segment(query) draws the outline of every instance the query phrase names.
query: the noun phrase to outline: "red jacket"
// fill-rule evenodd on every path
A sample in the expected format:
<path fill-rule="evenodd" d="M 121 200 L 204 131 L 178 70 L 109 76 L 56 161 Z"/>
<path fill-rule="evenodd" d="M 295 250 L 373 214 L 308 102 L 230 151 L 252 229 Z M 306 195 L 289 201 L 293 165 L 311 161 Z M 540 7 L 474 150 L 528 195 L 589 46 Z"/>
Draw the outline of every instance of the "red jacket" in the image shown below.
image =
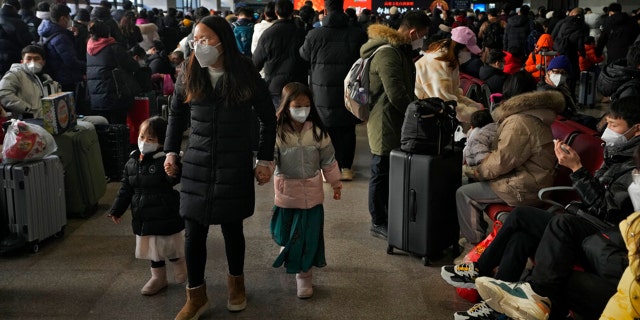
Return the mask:
<path fill-rule="evenodd" d="M 512 74 L 516 73 L 517 71 L 521 70 L 522 66 L 522 62 L 511 54 L 511 53 L 507 51 L 503 51 L 505 55 L 505 63 L 503 71 L 507 74 L 511 75 Z"/>
<path fill-rule="evenodd" d="M 584 58 L 581 55 L 579 58 L 579 63 L 580 71 L 590 71 L 590 69 L 592 69 L 594 65 L 603 61 L 604 60 L 604 56 L 597 57 L 595 51 L 595 45 L 584 45 L 586 54 Z"/>

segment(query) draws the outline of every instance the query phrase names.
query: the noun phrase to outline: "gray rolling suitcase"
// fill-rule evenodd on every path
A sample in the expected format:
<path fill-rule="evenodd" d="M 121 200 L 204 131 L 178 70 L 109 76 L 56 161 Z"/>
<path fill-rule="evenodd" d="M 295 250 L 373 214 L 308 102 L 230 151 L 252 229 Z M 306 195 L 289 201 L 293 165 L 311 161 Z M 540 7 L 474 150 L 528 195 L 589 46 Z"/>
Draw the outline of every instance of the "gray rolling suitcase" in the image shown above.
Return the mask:
<path fill-rule="evenodd" d="M 459 236 L 459 227 L 457 219 L 455 196 L 456 191 L 461 185 L 462 169 L 462 154 L 460 150 L 446 152 L 440 155 L 423 155 L 408 153 L 398 149 L 391 152 L 390 157 L 388 220 L 388 244 L 387 253 L 392 254 L 395 248 L 423 257 L 423 264 L 428 266 L 430 257 L 437 257 L 447 248 L 457 243 Z"/>
<path fill-rule="evenodd" d="M 38 161 L 12 164 L 0 164 L 0 179 L 3 189 L 0 195 L 3 219 L 7 224 L 11 236 L 20 238 L 22 244 L 27 243 L 31 246 L 31 250 L 36 253 L 39 249 L 39 242 L 53 236 L 61 236 L 67 223 L 66 213 L 64 179 L 62 165 L 58 156 L 50 156 Z M 16 248 L 0 247 L 1 251 L 8 251 Z"/>
<path fill-rule="evenodd" d="M 595 106 L 596 82 L 596 72 L 582 71 L 579 78 L 579 85 L 578 104 L 585 106 Z"/>

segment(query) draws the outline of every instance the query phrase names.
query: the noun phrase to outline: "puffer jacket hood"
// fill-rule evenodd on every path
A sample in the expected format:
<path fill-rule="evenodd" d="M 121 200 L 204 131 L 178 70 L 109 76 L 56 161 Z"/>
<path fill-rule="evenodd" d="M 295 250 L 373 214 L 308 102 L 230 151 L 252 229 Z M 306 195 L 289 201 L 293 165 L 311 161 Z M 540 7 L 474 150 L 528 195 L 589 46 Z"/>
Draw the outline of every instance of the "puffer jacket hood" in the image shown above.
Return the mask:
<path fill-rule="evenodd" d="M 101 50 L 110 45 L 114 43 L 115 43 L 115 39 L 111 37 L 107 38 L 101 38 L 98 40 L 89 39 L 87 45 L 87 53 L 90 55 L 94 56 L 98 54 Z"/>
<path fill-rule="evenodd" d="M 604 96 L 611 96 L 617 91 L 620 86 L 633 79 L 640 79 L 640 70 L 628 68 L 626 59 L 619 59 L 605 66 L 597 80 L 597 90 Z"/>
<path fill-rule="evenodd" d="M 63 32 L 71 33 L 68 30 L 53 22 L 49 20 L 43 20 L 39 27 L 38 28 L 38 34 L 46 40 L 48 38 L 55 34 L 60 33 L 65 33 Z"/>
<path fill-rule="evenodd" d="M 551 50 L 553 47 L 553 40 L 551 35 L 549 34 L 542 34 L 539 38 L 536 44 L 536 53 L 540 52 L 541 49 L 545 48 Z"/>
<path fill-rule="evenodd" d="M 562 113 L 565 107 L 565 100 L 563 94 L 557 91 L 536 91 L 515 96 L 502 103 L 500 107 L 496 108 L 492 115 L 494 121 L 500 123 L 510 116 L 519 113 L 529 114 L 538 118 L 549 125 L 555 120 L 556 115 Z"/>
<path fill-rule="evenodd" d="M 361 47 L 360 52 L 361 57 L 369 57 L 380 45 L 388 44 L 394 47 L 399 47 L 405 45 L 410 45 L 410 38 L 401 34 L 396 30 L 387 26 L 379 24 L 374 24 L 369 27 L 367 31 L 370 40 Z"/>

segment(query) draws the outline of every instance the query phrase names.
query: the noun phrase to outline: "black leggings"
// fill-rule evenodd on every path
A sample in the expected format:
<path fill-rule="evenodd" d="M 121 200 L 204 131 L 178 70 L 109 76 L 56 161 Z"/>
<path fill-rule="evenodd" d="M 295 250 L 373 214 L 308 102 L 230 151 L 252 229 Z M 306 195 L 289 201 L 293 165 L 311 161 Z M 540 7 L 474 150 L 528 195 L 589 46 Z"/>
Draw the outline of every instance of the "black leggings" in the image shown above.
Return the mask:
<path fill-rule="evenodd" d="M 185 219 L 185 256 L 187 264 L 188 280 L 190 288 L 198 287 L 204 283 L 204 275 L 207 256 L 206 243 L 209 227 L 192 220 Z M 240 221 L 231 223 L 221 224 L 222 231 L 225 243 L 225 249 L 227 258 L 229 275 L 238 276 L 243 274 L 245 251 L 245 240 L 243 232 L 243 222 Z"/>

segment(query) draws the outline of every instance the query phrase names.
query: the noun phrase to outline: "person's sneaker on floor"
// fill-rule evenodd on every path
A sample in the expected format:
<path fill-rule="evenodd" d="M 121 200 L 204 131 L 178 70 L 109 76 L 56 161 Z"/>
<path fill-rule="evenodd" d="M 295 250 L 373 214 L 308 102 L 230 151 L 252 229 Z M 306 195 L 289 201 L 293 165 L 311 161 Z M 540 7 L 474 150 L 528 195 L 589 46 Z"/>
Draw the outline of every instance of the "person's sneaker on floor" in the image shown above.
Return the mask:
<path fill-rule="evenodd" d="M 458 312 L 454 313 L 454 320 L 469 320 L 473 319 L 484 320 L 495 320 L 499 319 L 502 315 L 489 307 L 484 301 L 476 304 L 466 311 L 464 312 Z"/>
<path fill-rule="evenodd" d="M 380 238 L 386 240 L 387 238 L 387 226 L 385 225 L 379 225 L 373 224 L 370 230 L 372 236 Z"/>
<path fill-rule="evenodd" d="M 464 263 L 455 265 L 446 265 L 441 268 L 441 277 L 449 284 L 455 287 L 460 288 L 475 288 L 475 280 L 479 275 L 479 270 L 475 266 L 473 262 L 468 263 Z"/>
<path fill-rule="evenodd" d="M 494 279 L 489 277 L 478 277 L 475 282 L 478 292 L 485 302 L 494 310 L 514 319 L 527 319 L 544 320 L 548 319 L 551 309 L 551 302 L 549 298 L 541 296 L 533 291 L 529 283 L 525 282 L 512 283 Z"/>
<path fill-rule="evenodd" d="M 340 180 L 343 181 L 352 181 L 354 177 L 354 172 L 349 168 L 343 168 L 341 171 L 341 176 Z"/>

